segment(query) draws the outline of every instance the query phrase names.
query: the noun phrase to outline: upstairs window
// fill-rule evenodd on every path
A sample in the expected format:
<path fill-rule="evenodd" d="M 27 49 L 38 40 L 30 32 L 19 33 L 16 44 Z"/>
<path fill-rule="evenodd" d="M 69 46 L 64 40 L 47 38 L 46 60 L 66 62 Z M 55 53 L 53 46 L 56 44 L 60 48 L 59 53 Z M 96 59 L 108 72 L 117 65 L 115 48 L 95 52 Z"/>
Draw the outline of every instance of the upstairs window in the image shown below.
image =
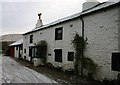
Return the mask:
<path fill-rule="evenodd" d="M 33 35 L 30 35 L 30 43 L 33 43 Z"/>
<path fill-rule="evenodd" d="M 55 31 L 55 40 L 62 40 L 63 31 L 63 27 L 59 27 L 61 28 L 56 28 Z"/>
<path fill-rule="evenodd" d="M 74 52 L 68 52 L 68 61 L 74 61 Z"/>

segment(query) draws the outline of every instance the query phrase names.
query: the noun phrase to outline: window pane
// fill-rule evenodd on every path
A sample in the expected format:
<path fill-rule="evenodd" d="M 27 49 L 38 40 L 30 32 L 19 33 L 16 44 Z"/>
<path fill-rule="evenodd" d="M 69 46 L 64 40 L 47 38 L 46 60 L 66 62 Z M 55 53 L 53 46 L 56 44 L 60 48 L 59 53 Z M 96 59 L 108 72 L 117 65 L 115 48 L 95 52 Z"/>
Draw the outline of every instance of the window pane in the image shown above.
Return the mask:
<path fill-rule="evenodd" d="M 32 48 L 29 48 L 29 56 L 32 57 Z"/>
<path fill-rule="evenodd" d="M 116 71 L 120 71 L 120 53 L 112 53 L 112 70 Z"/>
<path fill-rule="evenodd" d="M 58 34 L 61 34 L 62 32 L 61 28 L 59 31 L 58 29 Z"/>
<path fill-rule="evenodd" d="M 63 32 L 62 34 L 63 31 L 61 26 L 60 28 L 56 28 L 55 31 L 55 40 L 62 40 L 62 38 Z"/>
<path fill-rule="evenodd" d="M 33 43 L 33 35 L 30 35 L 30 43 Z"/>
<path fill-rule="evenodd" d="M 68 61 L 74 61 L 74 52 L 68 52 Z"/>
<path fill-rule="evenodd" d="M 62 49 L 56 49 L 55 52 L 55 61 L 58 62 L 62 62 Z"/>

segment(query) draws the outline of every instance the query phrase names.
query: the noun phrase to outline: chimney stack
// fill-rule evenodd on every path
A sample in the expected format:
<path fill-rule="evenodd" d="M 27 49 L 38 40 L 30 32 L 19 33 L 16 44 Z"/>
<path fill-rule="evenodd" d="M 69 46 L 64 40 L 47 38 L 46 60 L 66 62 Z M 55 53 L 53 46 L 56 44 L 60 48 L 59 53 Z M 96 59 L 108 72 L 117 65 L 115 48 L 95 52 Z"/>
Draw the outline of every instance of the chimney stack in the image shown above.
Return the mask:
<path fill-rule="evenodd" d="M 109 2 L 119 2 L 120 0 L 109 0 Z"/>
<path fill-rule="evenodd" d="M 91 8 L 100 3 L 101 2 L 99 2 L 96 0 L 86 0 L 85 4 L 84 2 L 83 4 L 82 11 L 84 11 Z"/>
<path fill-rule="evenodd" d="M 36 25 L 36 28 L 43 26 L 42 20 L 41 17 L 42 13 L 39 14 L 38 12 L 38 16 L 39 18 Z"/>

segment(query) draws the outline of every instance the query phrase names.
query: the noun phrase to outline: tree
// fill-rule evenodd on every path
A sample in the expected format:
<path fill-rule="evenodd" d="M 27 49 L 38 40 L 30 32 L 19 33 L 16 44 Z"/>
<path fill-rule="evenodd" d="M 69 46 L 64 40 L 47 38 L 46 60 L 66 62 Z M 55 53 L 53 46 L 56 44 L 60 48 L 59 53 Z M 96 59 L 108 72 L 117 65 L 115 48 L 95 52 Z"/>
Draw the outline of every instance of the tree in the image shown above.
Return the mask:
<path fill-rule="evenodd" d="M 47 42 L 43 40 L 42 40 L 38 42 L 36 46 L 37 46 L 37 52 L 36 53 L 37 57 L 41 58 L 44 64 L 46 63 L 46 59 L 47 49 Z"/>
<path fill-rule="evenodd" d="M 75 76 L 79 76 L 79 62 L 81 65 L 81 69 L 80 67 L 81 71 L 81 76 L 83 76 L 83 68 L 85 68 L 89 70 L 90 72 L 94 72 L 97 68 L 97 66 L 93 61 L 93 60 L 84 56 L 84 52 L 86 47 L 87 42 L 87 38 L 85 41 L 83 37 L 82 37 L 78 35 L 80 34 L 76 33 L 73 40 L 72 41 L 73 47 L 74 47 L 76 52 L 75 55 L 74 68 L 74 74 Z"/>

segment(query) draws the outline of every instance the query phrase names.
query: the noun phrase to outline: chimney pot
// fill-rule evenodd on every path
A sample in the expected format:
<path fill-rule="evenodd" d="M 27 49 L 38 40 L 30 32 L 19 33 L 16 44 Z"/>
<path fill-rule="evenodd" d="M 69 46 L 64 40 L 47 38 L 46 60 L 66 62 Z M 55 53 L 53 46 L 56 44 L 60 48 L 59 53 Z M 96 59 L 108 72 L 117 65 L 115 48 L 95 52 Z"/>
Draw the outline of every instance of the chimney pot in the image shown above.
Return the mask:
<path fill-rule="evenodd" d="M 42 13 L 38 13 L 38 16 L 39 18 L 36 24 L 36 28 L 43 26 L 42 20 L 41 17 Z"/>
<path fill-rule="evenodd" d="M 38 12 L 39 19 L 41 19 L 41 17 L 42 13 L 39 14 Z"/>

